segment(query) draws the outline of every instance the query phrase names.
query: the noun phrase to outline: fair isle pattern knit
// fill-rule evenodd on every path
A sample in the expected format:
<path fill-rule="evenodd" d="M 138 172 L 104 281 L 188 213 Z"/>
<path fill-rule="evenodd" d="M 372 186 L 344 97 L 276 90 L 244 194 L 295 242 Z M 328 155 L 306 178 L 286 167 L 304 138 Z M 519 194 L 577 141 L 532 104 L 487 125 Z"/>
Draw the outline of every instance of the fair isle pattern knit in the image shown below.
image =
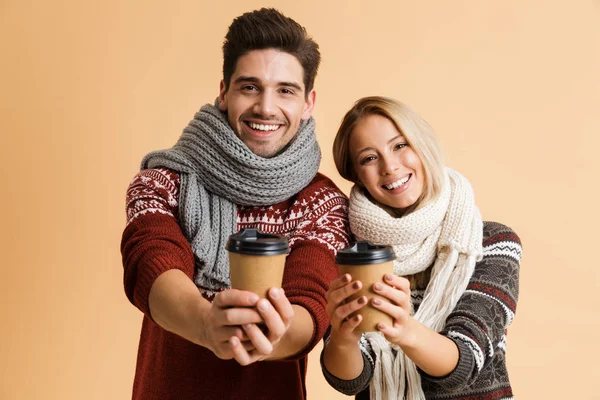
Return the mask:
<path fill-rule="evenodd" d="M 284 234 L 287 238 L 291 249 L 298 241 L 309 240 L 318 242 L 324 245 L 335 254 L 340 247 L 340 238 L 344 237 L 347 226 L 347 219 L 344 214 L 347 210 L 346 199 L 337 192 L 332 191 L 331 188 L 322 187 L 314 190 L 309 199 L 303 199 L 299 201 L 295 201 L 289 210 L 281 210 L 272 206 L 266 207 L 259 207 L 239 206 L 237 220 L 238 231 L 245 228 L 255 227 L 266 233 Z M 311 221 L 316 218 L 321 228 L 317 234 L 306 227 L 311 228 Z"/>
<path fill-rule="evenodd" d="M 306 400 L 306 375 L 308 354 L 322 338 L 329 324 L 326 295 L 329 284 L 338 274 L 335 258 L 336 250 L 348 246 L 350 236 L 347 215 L 347 198 L 329 179 L 318 173 L 304 189 L 291 198 L 275 204 L 257 207 L 237 207 L 237 228 L 250 227 L 285 235 L 290 243 L 290 251 L 287 255 L 282 286 L 290 303 L 306 309 L 313 320 L 312 339 L 301 352 L 285 360 L 254 363 L 244 367 L 234 360 L 222 360 L 209 350 L 162 328 L 152 320 L 148 300 L 151 287 L 158 277 L 169 270 L 178 269 L 192 281 L 196 272 L 194 254 L 179 224 L 180 177 L 176 172 L 163 168 L 139 172 L 127 191 L 127 224 L 121 240 L 125 292 L 129 300 L 144 313 L 137 358 L 132 400 L 227 399 L 271 399 Z M 200 286 L 200 291 L 208 301 L 214 300 L 208 288 Z"/>
<path fill-rule="evenodd" d="M 127 226 L 136 219 L 148 213 L 158 213 L 174 217 L 173 212 L 178 206 L 178 197 L 179 179 L 178 175 L 171 173 L 166 169 L 150 169 L 142 171 L 132 179 L 129 185 L 126 197 L 126 208 Z"/>
<path fill-rule="evenodd" d="M 292 249 L 298 242 L 308 240 L 317 242 L 325 246 L 334 254 L 337 250 L 348 246 L 347 199 L 339 192 L 328 186 L 314 188 L 307 198 L 297 199 L 289 207 L 283 208 L 276 205 L 266 206 L 237 206 L 236 229 L 256 228 L 263 232 L 285 235 Z M 148 213 L 157 213 L 177 217 L 178 199 L 180 180 L 179 175 L 173 171 L 163 168 L 143 170 L 131 181 L 127 194 L 126 209 L 128 225 L 138 218 Z M 209 298 L 218 292 L 212 288 L 199 285 L 200 290 Z"/>
<path fill-rule="evenodd" d="M 427 400 L 507 400 L 514 399 L 506 367 L 506 335 L 508 326 L 514 320 L 519 290 L 519 269 L 522 253 L 520 239 L 509 227 L 493 222 L 484 222 L 483 231 L 483 259 L 477 263 L 466 290 L 447 319 L 441 333 L 455 342 L 459 350 L 459 360 L 455 370 L 445 377 L 432 377 L 419 370 L 423 391 Z M 377 356 L 368 342 L 361 339 L 361 351 L 363 355 L 364 371 L 359 377 L 351 381 L 340 380 L 327 371 L 322 362 L 322 369 L 327 380 L 336 390 L 349 395 L 356 395 L 357 399 L 370 399 L 369 384 L 372 378 Z M 413 306 L 418 310 L 424 289 L 421 287 L 411 291 Z"/>

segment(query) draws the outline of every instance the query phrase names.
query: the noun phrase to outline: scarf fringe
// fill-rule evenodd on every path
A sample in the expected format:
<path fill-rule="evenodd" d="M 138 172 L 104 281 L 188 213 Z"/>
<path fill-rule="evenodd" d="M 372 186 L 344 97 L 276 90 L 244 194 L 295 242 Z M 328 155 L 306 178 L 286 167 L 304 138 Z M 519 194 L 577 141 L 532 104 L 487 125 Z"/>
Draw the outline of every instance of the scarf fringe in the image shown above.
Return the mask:
<path fill-rule="evenodd" d="M 439 198 L 403 218 L 394 218 L 364 196 L 356 185 L 352 190 L 350 201 L 350 217 L 351 229 L 360 240 L 368 240 L 375 244 L 392 245 L 395 253 L 394 272 L 402 277 L 426 270 L 433 262 L 431 278 L 421 303 L 413 318 L 437 332 L 442 330 L 449 315 L 466 289 L 476 264 L 482 257 L 483 222 L 474 201 L 473 191 L 468 181 L 457 172 L 447 168 L 445 184 Z M 403 352 L 399 346 L 389 343 L 380 333 L 367 333 L 367 337 L 376 355 L 374 375 L 370 387 L 371 398 L 384 400 L 393 399 L 424 400 L 420 376 L 414 363 Z"/>

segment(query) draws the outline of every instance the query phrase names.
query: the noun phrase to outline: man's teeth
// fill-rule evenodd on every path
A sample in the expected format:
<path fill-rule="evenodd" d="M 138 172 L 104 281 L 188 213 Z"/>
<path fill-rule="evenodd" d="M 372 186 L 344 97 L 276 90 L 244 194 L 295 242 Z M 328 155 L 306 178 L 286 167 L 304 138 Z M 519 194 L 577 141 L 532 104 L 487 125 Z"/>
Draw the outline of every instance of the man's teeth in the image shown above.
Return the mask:
<path fill-rule="evenodd" d="M 248 124 L 252 129 L 264 131 L 273 131 L 279 128 L 280 125 L 272 125 L 260 124 L 252 122 L 249 122 Z"/>
<path fill-rule="evenodd" d="M 388 185 L 384 185 L 385 188 L 389 190 L 392 190 L 401 186 L 406 183 L 409 179 L 410 174 L 409 176 L 408 174 L 407 176 L 399 180 Z"/>

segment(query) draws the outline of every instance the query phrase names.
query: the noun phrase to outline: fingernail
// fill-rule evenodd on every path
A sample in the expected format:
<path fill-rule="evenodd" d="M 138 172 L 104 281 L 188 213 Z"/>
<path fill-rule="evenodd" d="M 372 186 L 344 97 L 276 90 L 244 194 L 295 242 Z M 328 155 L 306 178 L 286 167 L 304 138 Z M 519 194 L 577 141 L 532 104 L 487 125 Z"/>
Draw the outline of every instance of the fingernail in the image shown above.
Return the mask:
<path fill-rule="evenodd" d="M 359 289 L 360 287 L 360 286 L 359 282 L 354 282 L 352 286 L 354 289 Z"/>
<path fill-rule="evenodd" d="M 386 329 L 387 327 L 387 325 L 383 323 L 379 323 L 378 326 L 379 329 Z"/>
<path fill-rule="evenodd" d="M 385 277 L 386 280 L 391 281 L 393 278 L 394 277 L 390 274 L 386 274 Z"/>
<path fill-rule="evenodd" d="M 380 305 L 382 304 L 381 300 L 380 300 L 376 298 L 375 297 L 372 301 L 373 304 L 376 305 Z"/>
<path fill-rule="evenodd" d="M 375 283 L 373 287 L 375 288 L 373 289 L 378 291 L 383 289 L 383 286 L 381 284 L 377 283 Z"/>
<path fill-rule="evenodd" d="M 361 305 L 366 303 L 366 299 L 363 295 L 363 297 L 361 297 L 358 299 L 358 303 L 361 304 Z"/>
<path fill-rule="evenodd" d="M 252 326 L 252 324 L 248 323 L 249 324 L 245 324 L 242 326 L 246 329 L 250 329 Z"/>
<path fill-rule="evenodd" d="M 359 322 L 360 317 L 357 315 L 353 317 L 353 319 L 355 322 Z"/>
<path fill-rule="evenodd" d="M 258 306 L 259 310 L 263 311 L 267 311 L 269 309 L 269 305 L 267 301 L 266 300 L 258 302 Z"/>
<path fill-rule="evenodd" d="M 252 294 L 248 296 L 248 300 L 252 305 L 256 303 L 259 299 L 258 295 L 254 294 Z"/>
<path fill-rule="evenodd" d="M 280 294 L 279 289 L 275 288 L 273 288 L 270 290 L 270 294 L 272 298 L 276 299 L 278 298 Z"/>
<path fill-rule="evenodd" d="M 342 282 L 346 283 L 350 281 L 350 276 L 348 274 L 344 274 L 342 278 Z"/>

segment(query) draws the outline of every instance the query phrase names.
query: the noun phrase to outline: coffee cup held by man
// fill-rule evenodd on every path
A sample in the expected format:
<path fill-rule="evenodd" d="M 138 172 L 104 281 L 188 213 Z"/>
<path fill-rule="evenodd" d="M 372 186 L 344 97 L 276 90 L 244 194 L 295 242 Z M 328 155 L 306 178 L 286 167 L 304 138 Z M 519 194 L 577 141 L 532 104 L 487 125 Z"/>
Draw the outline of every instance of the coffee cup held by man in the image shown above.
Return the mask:
<path fill-rule="evenodd" d="M 314 82 L 320 60 L 318 46 L 298 23 L 273 9 L 262 9 L 244 14 L 233 21 L 227 33 L 223 47 L 223 78 L 217 100 L 200 108 L 172 148 L 150 153 L 142 161 L 141 170 L 134 178 L 127 191 L 127 224 L 122 237 L 125 292 L 132 303 L 144 313 L 133 390 L 133 399 L 306 399 L 307 355 L 323 336 L 329 324 L 326 295 L 330 282 L 337 276 L 336 251 L 349 245 L 347 199 L 329 179 L 318 173 L 321 155 L 315 134 L 315 121 L 311 115 L 315 104 Z M 246 227 L 287 237 L 290 249 L 286 257 L 282 288 L 272 287 L 265 299 L 249 291 L 231 289 L 226 241 L 230 235 Z"/>

